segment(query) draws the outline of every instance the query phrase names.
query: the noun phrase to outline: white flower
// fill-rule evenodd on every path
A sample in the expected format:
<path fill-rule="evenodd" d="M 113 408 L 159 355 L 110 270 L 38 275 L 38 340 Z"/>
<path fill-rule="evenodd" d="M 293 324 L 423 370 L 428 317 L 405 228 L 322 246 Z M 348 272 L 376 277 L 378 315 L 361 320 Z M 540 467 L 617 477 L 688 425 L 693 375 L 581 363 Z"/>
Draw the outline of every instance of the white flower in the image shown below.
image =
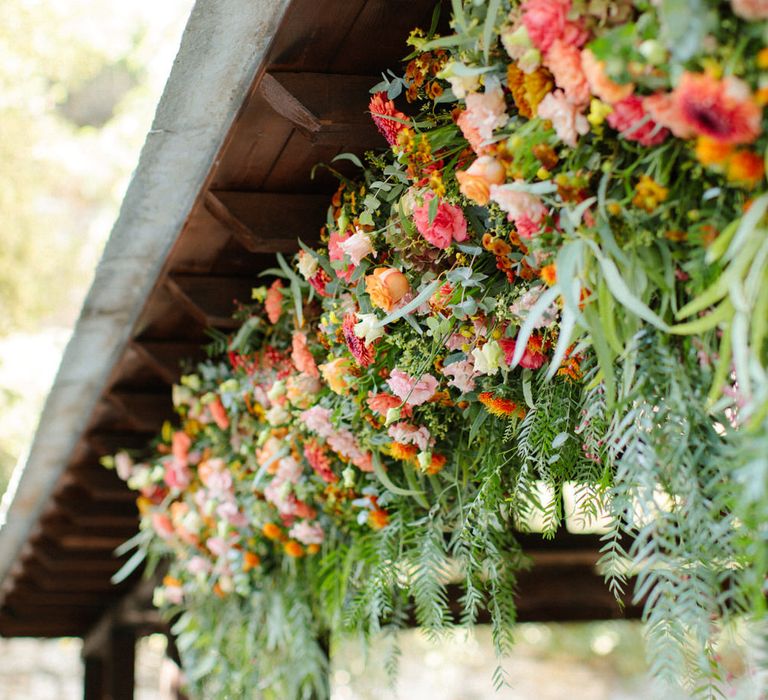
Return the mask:
<path fill-rule="evenodd" d="M 302 250 L 298 254 L 298 260 L 297 264 L 299 271 L 305 279 L 309 279 L 314 276 L 318 269 L 318 262 L 315 256 Z"/>
<path fill-rule="evenodd" d="M 359 338 L 364 339 L 365 343 L 369 345 L 384 334 L 384 329 L 378 326 L 378 318 L 376 314 L 367 314 L 357 313 L 358 322 L 354 327 L 354 333 Z"/>
<path fill-rule="evenodd" d="M 371 240 L 367 233 L 358 229 L 355 234 L 338 244 L 342 250 L 350 259 L 354 266 L 359 265 L 363 258 L 371 254 L 375 258 L 377 254 L 372 245 Z"/>
<path fill-rule="evenodd" d="M 267 393 L 268 398 L 273 402 L 277 401 L 281 397 L 285 395 L 286 391 L 286 386 L 285 381 L 279 380 L 275 381 L 273 385 Z"/>
<path fill-rule="evenodd" d="M 286 423 L 290 419 L 290 415 L 286 409 L 279 405 L 275 405 L 266 413 L 265 417 L 268 423 L 273 426 L 277 426 Z"/>
<path fill-rule="evenodd" d="M 496 374 L 501 364 L 504 354 L 499 344 L 494 340 L 488 342 L 481 348 L 475 348 L 472 352 L 475 371 L 481 374 L 492 375 Z"/>
<path fill-rule="evenodd" d="M 448 81 L 455 96 L 459 99 L 464 99 L 468 93 L 476 91 L 480 87 L 479 74 L 467 74 L 467 68 L 464 64 L 451 60 L 437 76 Z"/>

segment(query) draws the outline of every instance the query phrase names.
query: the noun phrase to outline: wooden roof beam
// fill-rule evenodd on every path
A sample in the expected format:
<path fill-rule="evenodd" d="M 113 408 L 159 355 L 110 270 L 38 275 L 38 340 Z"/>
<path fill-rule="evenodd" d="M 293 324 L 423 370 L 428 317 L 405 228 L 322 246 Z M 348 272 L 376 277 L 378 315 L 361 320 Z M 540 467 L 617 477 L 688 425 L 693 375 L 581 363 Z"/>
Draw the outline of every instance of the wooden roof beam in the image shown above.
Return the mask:
<path fill-rule="evenodd" d="M 205 206 L 214 217 L 231 231 L 237 241 L 248 251 L 254 253 L 275 252 L 292 253 L 298 250 L 297 238 L 310 245 L 319 239 L 319 223 L 325 221 L 329 200 L 326 195 L 225 191 L 207 191 L 205 198 Z"/>
<path fill-rule="evenodd" d="M 112 389 L 106 396 L 107 400 L 111 402 L 137 429 L 143 432 L 150 432 L 158 430 L 164 421 L 173 417 L 174 413 L 170 395 L 167 389 L 161 393 L 139 392 Z"/>
<path fill-rule="evenodd" d="M 149 366 L 169 385 L 176 383 L 181 375 L 181 367 L 184 360 L 192 360 L 201 356 L 201 348 L 199 344 L 186 342 L 146 340 L 135 340 L 131 342 L 131 346 L 143 359 L 145 363 Z"/>
<path fill-rule="evenodd" d="M 251 289 L 258 281 L 253 278 L 236 278 L 217 276 L 195 275 L 186 275 L 176 274 L 166 278 L 166 288 L 191 316 L 203 325 L 232 330 L 239 326 L 239 322 L 233 320 L 231 315 L 237 301 L 248 302 L 251 298 Z"/>

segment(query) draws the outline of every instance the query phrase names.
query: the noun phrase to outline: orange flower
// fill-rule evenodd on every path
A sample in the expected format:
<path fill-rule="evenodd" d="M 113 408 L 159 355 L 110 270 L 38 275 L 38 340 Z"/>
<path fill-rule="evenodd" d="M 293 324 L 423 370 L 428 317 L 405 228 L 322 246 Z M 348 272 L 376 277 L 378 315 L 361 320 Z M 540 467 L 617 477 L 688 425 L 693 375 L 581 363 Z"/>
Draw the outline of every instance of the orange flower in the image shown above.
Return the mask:
<path fill-rule="evenodd" d="M 418 452 L 418 449 L 415 445 L 396 442 L 390 443 L 390 455 L 395 459 L 403 461 L 409 461 L 413 460 Z"/>
<path fill-rule="evenodd" d="M 314 543 L 307 546 L 307 554 L 312 555 L 318 554 L 321 549 L 320 545 L 315 543 Z"/>
<path fill-rule="evenodd" d="M 409 282 L 403 273 L 393 268 L 376 268 L 372 275 L 367 275 L 365 279 L 367 293 L 370 295 L 371 303 L 378 308 L 389 312 L 395 304 L 401 300 L 410 289 Z"/>
<path fill-rule="evenodd" d="M 377 530 L 383 529 L 388 523 L 389 517 L 387 512 L 383 509 L 377 508 L 377 509 L 370 511 L 368 517 L 368 521 L 371 528 Z"/>
<path fill-rule="evenodd" d="M 732 153 L 733 147 L 729 144 L 720 142 L 705 136 L 699 136 L 696 143 L 695 152 L 696 158 L 701 164 L 706 166 L 717 165 L 724 163 Z"/>
<path fill-rule="evenodd" d="M 217 597 L 222 598 L 226 597 L 226 592 L 218 581 L 214 584 L 213 591 L 213 592 Z"/>
<path fill-rule="evenodd" d="M 289 556 L 293 558 L 301 558 L 304 554 L 304 550 L 302 546 L 296 540 L 290 540 L 285 542 L 283 546 L 284 552 Z"/>
<path fill-rule="evenodd" d="M 480 205 L 485 205 L 489 202 L 491 185 L 502 185 L 505 180 L 505 167 L 493 157 L 486 155 L 476 159 L 466 171 L 456 171 L 456 177 L 460 186 L 460 191 L 464 196 Z"/>
<path fill-rule="evenodd" d="M 262 532 L 264 536 L 273 541 L 281 539 L 283 535 L 282 531 L 279 526 L 273 523 L 266 523 L 262 528 Z"/>
<path fill-rule="evenodd" d="M 742 183 L 746 186 L 751 188 L 763 179 L 765 172 L 764 159 L 755 153 L 750 151 L 739 151 L 730 157 L 727 163 L 726 174 L 729 181 Z"/>
<path fill-rule="evenodd" d="M 439 473 L 444 467 L 447 462 L 447 458 L 443 455 L 437 454 L 432 454 L 431 464 L 427 467 L 426 472 L 429 475 L 433 475 Z"/>
<path fill-rule="evenodd" d="M 213 401 L 208 404 L 209 411 L 216 425 L 222 430 L 228 430 L 230 423 L 228 415 L 218 395 Z"/>
<path fill-rule="evenodd" d="M 164 586 L 169 587 L 182 587 L 182 582 L 178 579 L 169 575 L 163 577 L 162 582 Z"/>
<path fill-rule="evenodd" d="M 544 281 L 546 285 L 551 287 L 555 284 L 557 280 L 557 275 L 556 266 L 554 263 L 542 267 L 539 273 L 540 278 Z"/>
<path fill-rule="evenodd" d="M 322 364 L 319 368 L 324 380 L 332 391 L 340 395 L 346 392 L 348 385 L 348 374 L 351 368 L 351 361 L 347 358 L 337 358 L 329 362 Z"/>
<path fill-rule="evenodd" d="M 608 104 L 613 104 L 629 97 L 634 91 L 634 83 L 618 84 L 609 78 L 605 69 L 605 62 L 598 60 L 590 49 L 582 49 L 581 54 L 581 66 L 592 93 Z"/>
<path fill-rule="evenodd" d="M 272 284 L 268 290 L 264 305 L 270 323 L 275 324 L 280 318 L 282 311 L 282 303 L 283 299 L 281 291 L 283 284 L 278 278 Z"/>
<path fill-rule="evenodd" d="M 256 567 L 260 565 L 261 561 L 259 556 L 257 554 L 250 552 L 244 552 L 243 572 L 247 572 Z"/>
<path fill-rule="evenodd" d="M 525 410 L 512 400 L 496 396 L 491 392 L 482 392 L 478 395 L 478 399 L 490 414 L 502 418 L 509 418 L 513 417 L 522 418 L 525 416 Z"/>
<path fill-rule="evenodd" d="M 530 73 L 525 73 L 514 63 L 510 63 L 507 70 L 508 84 L 516 106 L 520 115 L 528 119 L 535 118 L 540 101 L 554 88 L 553 77 L 547 69 L 541 66 Z"/>

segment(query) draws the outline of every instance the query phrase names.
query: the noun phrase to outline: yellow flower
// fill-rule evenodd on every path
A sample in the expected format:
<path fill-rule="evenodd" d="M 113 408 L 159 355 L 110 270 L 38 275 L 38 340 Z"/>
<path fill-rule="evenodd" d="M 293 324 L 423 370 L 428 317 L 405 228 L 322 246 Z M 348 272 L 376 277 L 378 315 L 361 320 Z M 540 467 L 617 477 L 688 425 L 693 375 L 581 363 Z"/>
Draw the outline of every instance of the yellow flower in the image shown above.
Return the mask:
<path fill-rule="evenodd" d="M 669 190 L 658 183 L 647 175 L 642 175 L 635 187 L 635 195 L 632 202 L 635 206 L 650 213 L 654 211 L 660 204 L 667 199 Z"/>
<path fill-rule="evenodd" d="M 587 119 L 592 126 L 596 127 L 602 125 L 606 118 L 613 110 L 611 106 L 594 97 L 590 101 L 590 111 L 587 117 Z"/>

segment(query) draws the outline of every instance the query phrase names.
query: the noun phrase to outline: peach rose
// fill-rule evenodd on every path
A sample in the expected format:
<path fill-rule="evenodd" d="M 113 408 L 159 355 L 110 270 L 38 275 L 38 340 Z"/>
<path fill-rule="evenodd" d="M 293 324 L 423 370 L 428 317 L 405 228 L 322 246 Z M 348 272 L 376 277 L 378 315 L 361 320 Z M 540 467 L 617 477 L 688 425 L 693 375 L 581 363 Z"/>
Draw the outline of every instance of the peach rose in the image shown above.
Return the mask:
<path fill-rule="evenodd" d="M 365 277 L 366 289 L 374 306 L 388 312 L 392 309 L 395 304 L 401 300 L 410 289 L 409 282 L 403 273 L 393 268 L 378 268 L 370 275 Z"/>
<path fill-rule="evenodd" d="M 481 156 L 475 160 L 466 171 L 457 171 L 456 176 L 460 186 L 460 191 L 464 196 L 480 205 L 485 205 L 489 202 L 490 186 L 503 184 L 505 177 L 505 170 L 503 165 L 492 156 Z"/>
<path fill-rule="evenodd" d="M 731 0 L 731 5 L 734 13 L 738 16 L 746 20 L 752 21 L 759 20 L 768 19 L 768 0 Z"/>

